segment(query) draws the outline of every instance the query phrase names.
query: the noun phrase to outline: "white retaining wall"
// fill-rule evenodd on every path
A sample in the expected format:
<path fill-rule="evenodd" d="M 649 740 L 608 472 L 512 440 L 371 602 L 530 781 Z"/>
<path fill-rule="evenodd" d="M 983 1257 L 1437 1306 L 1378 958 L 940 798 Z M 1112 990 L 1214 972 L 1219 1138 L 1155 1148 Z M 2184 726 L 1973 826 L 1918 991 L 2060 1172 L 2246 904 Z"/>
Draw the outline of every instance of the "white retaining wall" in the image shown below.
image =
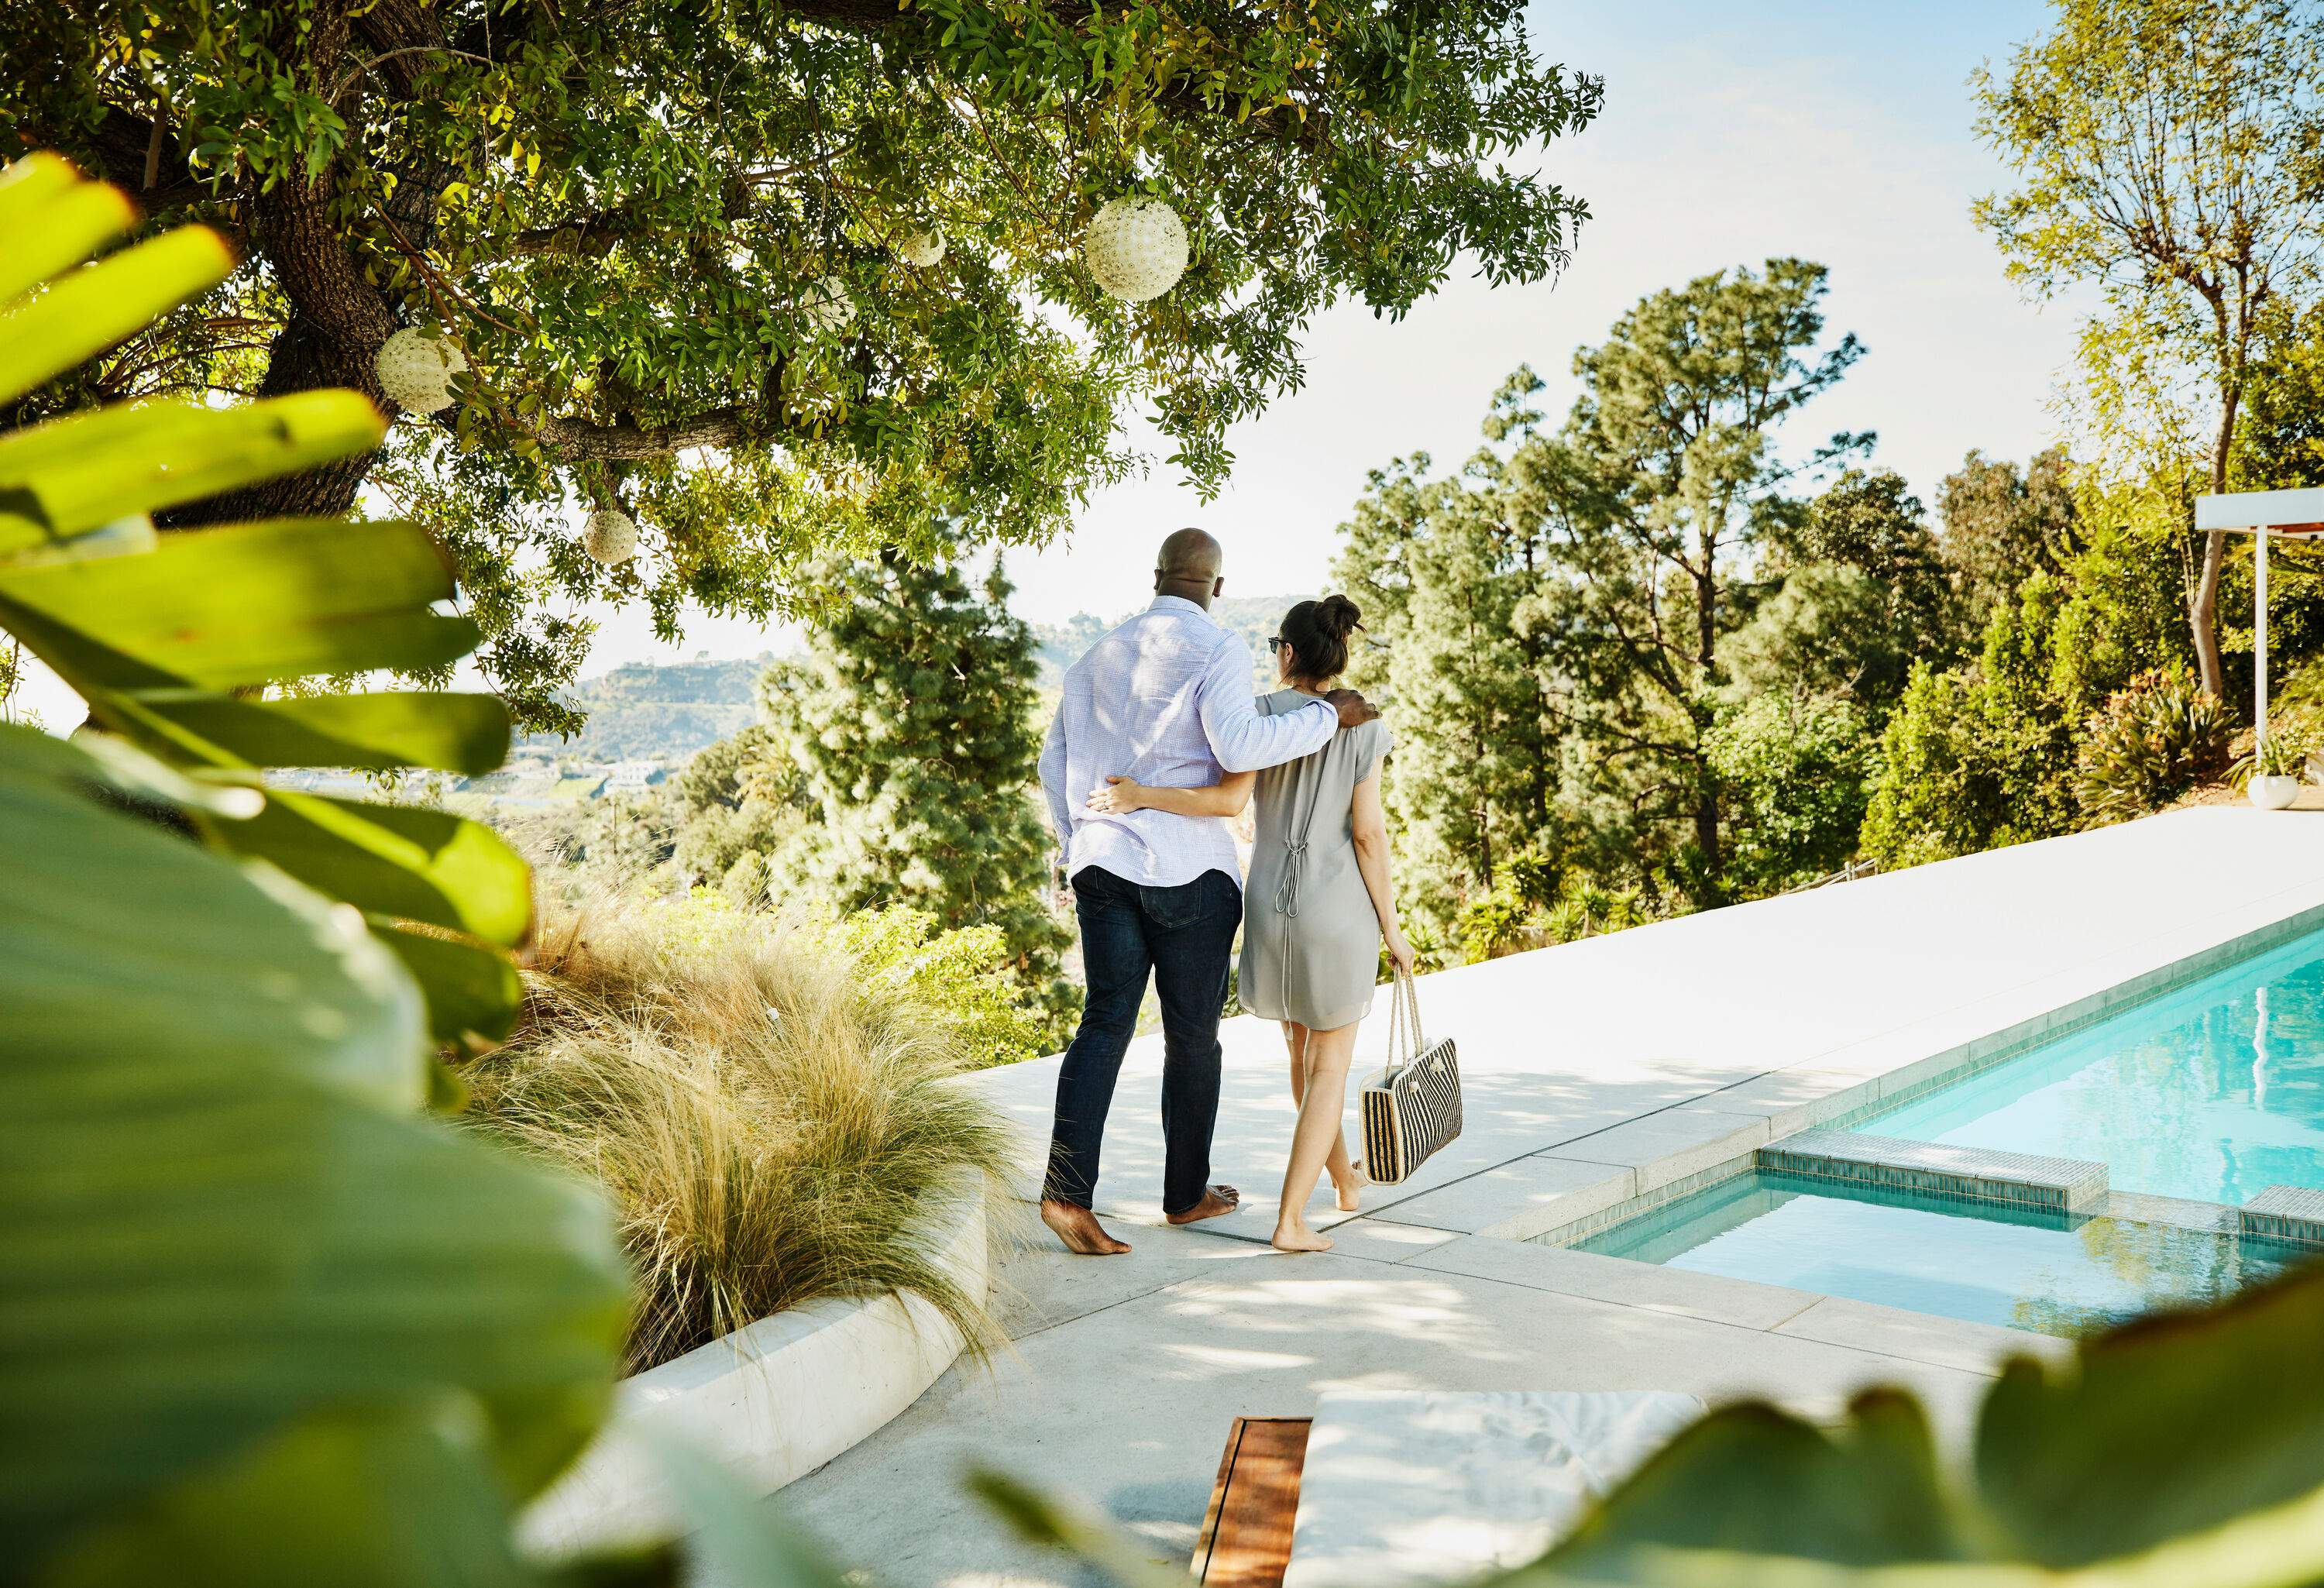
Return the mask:
<path fill-rule="evenodd" d="M 866 1299 L 830 1299 L 784 1311 L 621 1382 L 609 1424 L 570 1471 L 525 1513 L 520 1532 L 527 1546 L 546 1553 L 668 1536 L 683 1525 L 668 1500 L 649 1443 L 675 1439 L 715 1457 L 761 1492 L 770 1492 L 839 1455 L 906 1408 L 953 1363 L 964 1347 L 962 1334 L 920 1296 L 903 1292 Z M 973 1297 L 985 1298 L 991 1285 L 987 1213 L 981 1187 L 965 1200 L 944 1236 L 938 1261 Z"/>

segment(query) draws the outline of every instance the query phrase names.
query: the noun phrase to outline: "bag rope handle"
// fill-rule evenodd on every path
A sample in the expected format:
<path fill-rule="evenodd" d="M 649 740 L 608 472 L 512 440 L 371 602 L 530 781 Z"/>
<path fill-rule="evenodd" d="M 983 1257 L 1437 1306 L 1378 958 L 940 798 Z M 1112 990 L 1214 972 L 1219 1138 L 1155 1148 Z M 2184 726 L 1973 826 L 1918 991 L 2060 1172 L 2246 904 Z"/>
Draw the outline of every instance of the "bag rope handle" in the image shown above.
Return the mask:
<path fill-rule="evenodd" d="M 1388 1049 L 1384 1078 L 1391 1078 L 1422 1057 L 1427 1050 L 1421 1025 L 1416 990 L 1413 976 L 1400 965 L 1395 968 L 1392 988 Z"/>

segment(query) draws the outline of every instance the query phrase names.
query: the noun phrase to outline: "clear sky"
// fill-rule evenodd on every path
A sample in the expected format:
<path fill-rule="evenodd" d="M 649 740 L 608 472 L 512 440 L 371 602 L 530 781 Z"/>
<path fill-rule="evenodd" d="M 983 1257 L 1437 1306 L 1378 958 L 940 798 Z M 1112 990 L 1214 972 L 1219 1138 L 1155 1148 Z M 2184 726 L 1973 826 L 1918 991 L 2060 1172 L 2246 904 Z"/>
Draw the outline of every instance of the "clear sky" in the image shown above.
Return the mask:
<path fill-rule="evenodd" d="M 1126 611 L 1146 599 L 1153 548 L 1171 527 L 1201 522 L 1227 542 L 1229 590 L 1251 595 L 1320 589 L 1342 522 L 1370 467 L 1418 449 L 1451 467 L 1473 449 L 1489 394 L 1515 365 L 1530 362 L 1549 382 L 1548 411 L 1571 402 L 1571 357 L 1644 293 L 1725 267 L 1794 254 L 1831 266 L 1830 332 L 1855 331 L 1869 350 L 1852 374 L 1793 421 L 1804 439 L 1868 428 L 1880 434 L 1875 462 L 1902 472 L 1925 496 L 1970 448 L 2022 458 L 2054 439 L 2048 398 L 2071 351 L 2072 316 L 2025 303 L 1967 215 L 1972 197 L 1998 186 L 2004 174 L 1973 135 L 1968 76 L 2043 28 L 2047 7 L 2032 0 L 1911 0 L 1886 7 L 1820 0 L 1540 0 L 1529 19 L 1537 51 L 1605 78 L 1605 112 L 1584 134 L 1550 147 L 1541 168 L 1591 206 L 1570 269 L 1560 280 L 1495 291 L 1463 274 L 1397 325 L 1346 305 L 1318 320 L 1307 342 L 1307 385 L 1233 434 L 1237 471 L 1221 497 L 1204 504 L 1167 469 L 1098 496 L 1053 547 L 1009 554 L 1021 614 L 1037 623 Z M 694 615 L 680 645 L 657 642 L 642 612 L 602 614 L 589 675 L 631 660 L 753 655 L 792 643 L 789 633 Z"/>

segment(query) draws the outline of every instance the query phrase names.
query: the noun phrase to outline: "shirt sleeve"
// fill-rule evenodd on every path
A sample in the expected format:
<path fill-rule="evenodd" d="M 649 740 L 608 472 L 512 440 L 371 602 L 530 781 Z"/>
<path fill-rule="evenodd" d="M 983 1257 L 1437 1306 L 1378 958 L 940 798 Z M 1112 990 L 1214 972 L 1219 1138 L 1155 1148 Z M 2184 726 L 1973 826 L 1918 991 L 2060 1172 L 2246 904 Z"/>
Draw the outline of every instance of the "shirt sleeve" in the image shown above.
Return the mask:
<path fill-rule="evenodd" d="M 1067 748 L 1065 726 L 1065 702 L 1062 697 L 1049 725 L 1037 767 L 1060 855 L 1069 853 L 1072 836 L 1072 811 L 1065 787 L 1067 771 Z"/>
<path fill-rule="evenodd" d="M 1229 772 L 1254 771 L 1299 759 L 1328 744 L 1338 727 L 1337 709 L 1320 700 L 1274 716 L 1262 716 L 1258 710 L 1251 683 L 1252 669 L 1249 650 L 1239 637 L 1229 633 L 1212 655 L 1200 685 L 1200 717 L 1213 754 L 1222 769 Z"/>

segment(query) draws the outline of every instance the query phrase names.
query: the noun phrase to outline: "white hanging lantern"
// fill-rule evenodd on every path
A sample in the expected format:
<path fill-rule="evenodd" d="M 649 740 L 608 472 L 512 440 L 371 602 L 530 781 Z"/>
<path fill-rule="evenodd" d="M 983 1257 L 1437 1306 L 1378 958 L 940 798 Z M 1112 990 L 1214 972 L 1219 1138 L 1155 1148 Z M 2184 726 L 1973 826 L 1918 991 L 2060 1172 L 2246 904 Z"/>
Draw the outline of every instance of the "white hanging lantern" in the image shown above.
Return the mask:
<path fill-rule="evenodd" d="M 455 402 L 450 384 L 454 377 L 467 371 L 468 365 L 457 346 L 431 328 L 408 328 L 394 332 L 381 346 L 374 364 L 382 392 L 399 408 L 417 413 L 432 414 L 448 407 Z"/>
<path fill-rule="evenodd" d="M 1112 200 L 1101 208 L 1090 225 L 1084 245 L 1084 256 L 1093 280 L 1108 294 L 1133 302 L 1146 301 L 1167 292 L 1181 279 L 1188 261 L 1188 238 L 1176 209 L 1159 198 L 1131 197 Z"/>
<path fill-rule="evenodd" d="M 635 522 L 617 508 L 603 505 L 592 512 L 586 522 L 582 540 L 585 552 L 596 562 L 610 568 L 626 563 L 637 556 L 639 534 Z"/>
<path fill-rule="evenodd" d="M 844 282 L 837 275 L 826 275 L 812 284 L 801 300 L 800 314 L 812 334 L 821 337 L 833 337 L 846 331 L 857 316 L 857 309 Z"/>
<path fill-rule="evenodd" d="M 898 243 L 896 252 L 904 263 L 916 268 L 929 268 L 941 262 L 947 251 L 947 242 L 941 229 L 932 227 L 905 234 Z"/>

